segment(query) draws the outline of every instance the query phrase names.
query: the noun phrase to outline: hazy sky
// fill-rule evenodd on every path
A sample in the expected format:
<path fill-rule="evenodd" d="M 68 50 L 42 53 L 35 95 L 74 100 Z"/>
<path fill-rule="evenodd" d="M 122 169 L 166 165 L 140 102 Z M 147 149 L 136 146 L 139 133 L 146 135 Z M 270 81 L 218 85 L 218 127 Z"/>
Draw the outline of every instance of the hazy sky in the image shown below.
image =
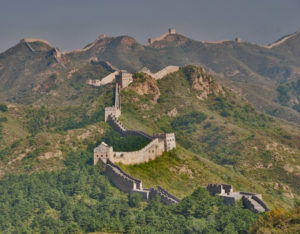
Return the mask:
<path fill-rule="evenodd" d="M 148 38 L 158 36 L 166 32 L 169 27 L 175 27 L 178 33 L 182 33 L 193 39 L 200 40 L 211 40 L 232 39 L 238 36 L 247 41 L 264 44 L 272 42 L 287 34 L 300 30 L 300 0 L 168 0 L 47 0 L 0 0 L 0 53 L 14 45 L 23 37 L 36 37 L 46 39 L 55 47 L 59 47 L 61 51 L 81 48 L 93 41 L 101 34 L 107 34 L 108 36 L 129 35 L 137 39 L 140 43 L 145 44 Z"/>

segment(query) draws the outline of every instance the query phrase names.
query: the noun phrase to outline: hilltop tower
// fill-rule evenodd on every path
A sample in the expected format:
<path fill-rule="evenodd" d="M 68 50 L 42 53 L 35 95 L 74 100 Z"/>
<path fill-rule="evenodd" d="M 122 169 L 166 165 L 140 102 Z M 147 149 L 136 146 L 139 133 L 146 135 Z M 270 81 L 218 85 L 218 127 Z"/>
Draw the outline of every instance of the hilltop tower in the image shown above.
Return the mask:
<path fill-rule="evenodd" d="M 175 28 L 169 28 L 168 32 L 169 30 L 169 34 L 176 34 L 176 32 Z"/>
<path fill-rule="evenodd" d="M 242 42 L 242 39 L 240 37 L 236 37 L 235 40 L 235 42 L 240 43 Z"/>
<path fill-rule="evenodd" d="M 176 34 L 176 32 L 175 28 L 169 28 L 167 33 L 164 34 L 157 38 L 150 38 L 148 39 L 148 43 L 151 44 L 155 42 L 155 41 L 159 41 L 162 40 L 167 36 L 172 34 Z"/>

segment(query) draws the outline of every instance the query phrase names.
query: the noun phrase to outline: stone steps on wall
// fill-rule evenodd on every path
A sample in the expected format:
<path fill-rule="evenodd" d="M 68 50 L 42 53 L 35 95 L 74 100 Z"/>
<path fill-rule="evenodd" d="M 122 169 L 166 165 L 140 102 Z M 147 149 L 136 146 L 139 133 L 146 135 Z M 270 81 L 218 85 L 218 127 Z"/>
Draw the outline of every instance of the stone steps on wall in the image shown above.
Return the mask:
<path fill-rule="evenodd" d="M 251 198 L 248 198 L 251 203 L 252 204 L 255 211 L 258 212 L 265 212 L 265 210 L 258 202 Z"/>
<path fill-rule="evenodd" d="M 244 206 L 252 211 L 256 213 L 264 212 L 268 210 L 264 208 L 264 207 L 251 197 L 245 196 L 243 196 L 242 199 Z"/>

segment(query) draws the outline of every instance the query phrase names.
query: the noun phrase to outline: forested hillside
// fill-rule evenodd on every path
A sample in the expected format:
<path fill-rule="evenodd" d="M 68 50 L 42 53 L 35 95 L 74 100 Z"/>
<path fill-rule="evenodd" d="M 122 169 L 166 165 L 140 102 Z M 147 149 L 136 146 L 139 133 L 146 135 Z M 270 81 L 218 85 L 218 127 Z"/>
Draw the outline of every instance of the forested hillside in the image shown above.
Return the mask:
<path fill-rule="evenodd" d="M 29 105 L 6 103 L 0 106 L 1 131 L 0 160 L 1 189 L 0 196 L 0 207 L 1 232 L 18 232 L 22 229 L 29 233 L 55 230 L 62 233 L 84 231 L 154 233 L 160 231 L 173 233 L 218 232 L 223 233 L 246 232 L 258 217 L 238 204 L 233 207 L 226 207 L 218 198 L 209 196 L 203 187 L 210 183 L 225 183 L 232 184 L 235 190 L 249 191 L 262 194 L 264 199 L 270 208 L 279 207 L 290 208 L 295 206 L 300 195 L 299 186 L 299 128 L 258 111 L 247 101 L 217 82 L 212 74 L 197 66 L 185 66 L 178 71 L 169 75 L 158 81 L 143 73 L 134 74 L 133 83 L 121 91 L 122 114 L 120 120 L 130 129 L 139 129 L 151 134 L 161 132 L 174 132 L 177 140 L 177 149 L 163 155 L 148 163 L 127 166 L 119 165 L 129 174 L 143 181 L 145 187 L 161 185 L 183 200 L 177 205 L 167 207 L 156 201 L 146 204 L 140 201 L 139 196 L 129 199 L 127 195 L 120 192 L 101 174 L 101 167 L 92 166 L 92 149 L 102 141 L 121 151 L 137 150 L 148 143 L 143 138 L 135 137 L 126 138 L 112 130 L 108 124 L 104 122 L 104 106 L 112 106 L 114 85 L 111 84 L 97 88 L 85 86 L 86 78 L 78 77 L 75 83 L 82 95 L 73 101 L 68 99 L 63 105 Z"/>

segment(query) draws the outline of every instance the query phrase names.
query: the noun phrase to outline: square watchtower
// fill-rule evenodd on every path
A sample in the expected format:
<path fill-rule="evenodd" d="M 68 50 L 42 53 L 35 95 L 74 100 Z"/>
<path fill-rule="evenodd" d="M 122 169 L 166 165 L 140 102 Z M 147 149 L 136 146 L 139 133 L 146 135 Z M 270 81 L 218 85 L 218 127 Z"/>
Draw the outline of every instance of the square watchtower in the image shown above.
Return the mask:
<path fill-rule="evenodd" d="M 132 74 L 126 71 L 126 70 L 122 70 L 119 72 L 120 73 L 116 75 L 115 80 L 116 78 L 116 83 L 118 84 L 120 88 L 124 88 L 126 87 L 133 81 Z"/>

